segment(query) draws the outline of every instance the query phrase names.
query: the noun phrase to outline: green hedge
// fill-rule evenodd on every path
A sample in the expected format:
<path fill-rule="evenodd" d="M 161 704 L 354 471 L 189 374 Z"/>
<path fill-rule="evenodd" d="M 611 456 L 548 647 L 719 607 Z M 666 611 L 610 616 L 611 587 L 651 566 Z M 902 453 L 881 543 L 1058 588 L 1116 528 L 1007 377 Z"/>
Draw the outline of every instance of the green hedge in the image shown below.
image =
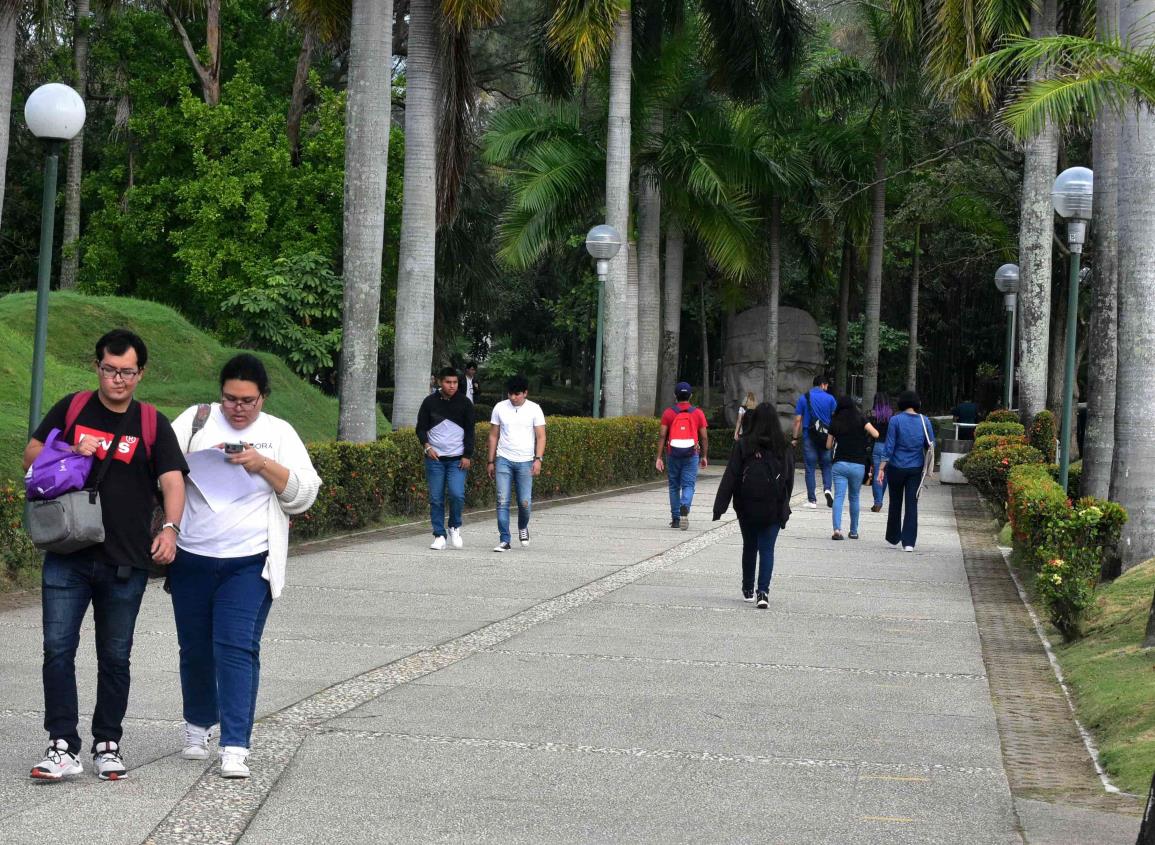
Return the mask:
<path fill-rule="evenodd" d="M 1048 410 L 1043 410 L 1036 414 L 1032 421 L 1028 436 L 1029 444 L 1042 452 L 1047 462 L 1052 464 L 1056 459 L 1056 442 L 1057 432 L 1054 414 Z"/>
<path fill-rule="evenodd" d="M 988 420 L 978 424 L 975 430 L 975 435 L 976 439 L 985 435 L 1014 436 L 1024 436 L 1026 433 L 1025 427 L 1020 423 L 1016 422 L 993 422 Z"/>
<path fill-rule="evenodd" d="M 1019 414 L 1012 410 L 1000 408 L 991 411 L 985 418 L 985 422 L 1011 422 L 1016 423 L 1020 422 Z"/>
<path fill-rule="evenodd" d="M 1073 499 L 1078 497 L 1081 492 L 1081 477 L 1082 465 L 1081 461 L 1077 461 L 1070 464 L 1068 468 L 1068 496 Z M 1059 465 L 1056 463 L 1049 463 L 1048 470 L 1053 480 L 1057 483 L 1059 479 Z"/>
<path fill-rule="evenodd" d="M 1008 511 L 1016 544 L 1035 571 L 1035 592 L 1047 609 L 1050 620 L 1068 642 L 1081 636 L 1084 617 L 1094 601 L 1094 590 L 1107 556 L 1113 555 L 1123 526 L 1127 520 L 1126 511 L 1116 503 L 1085 497 L 1072 503 L 1052 477 L 1046 465 L 1025 465 L 1010 470 L 1008 482 Z"/>
<path fill-rule="evenodd" d="M 955 462 L 955 468 L 963 473 L 969 482 L 975 486 L 984 497 L 1005 507 L 1007 503 L 1007 476 L 1014 467 L 1025 464 L 1043 464 L 1043 454 L 1029 445 L 1013 444 L 974 451 Z"/>
<path fill-rule="evenodd" d="M 1001 447 L 1016 445 L 1029 445 L 1025 436 L 1011 436 L 991 434 L 987 434 L 975 439 L 972 451 L 981 451 Z"/>
<path fill-rule="evenodd" d="M 418 517 L 429 512 L 423 456 L 412 428 L 390 432 L 373 444 L 332 442 L 308 445 L 313 462 L 324 482 L 315 504 L 307 513 L 291 517 L 293 539 L 306 539 L 375 525 L 388 515 Z M 546 460 L 534 486 L 534 500 L 579 494 L 637 482 L 661 480 L 654 467 L 659 424 L 656 418 L 631 417 L 604 419 L 555 417 L 548 419 Z M 39 556 L 22 530 L 23 489 L 12 486 L 0 487 L 0 539 L 4 569 L 0 581 L 12 582 L 22 570 L 39 562 Z M 492 507 L 495 501 L 495 487 L 485 471 L 488 423 L 479 423 L 475 430 L 475 461 L 467 479 L 466 507 Z"/>

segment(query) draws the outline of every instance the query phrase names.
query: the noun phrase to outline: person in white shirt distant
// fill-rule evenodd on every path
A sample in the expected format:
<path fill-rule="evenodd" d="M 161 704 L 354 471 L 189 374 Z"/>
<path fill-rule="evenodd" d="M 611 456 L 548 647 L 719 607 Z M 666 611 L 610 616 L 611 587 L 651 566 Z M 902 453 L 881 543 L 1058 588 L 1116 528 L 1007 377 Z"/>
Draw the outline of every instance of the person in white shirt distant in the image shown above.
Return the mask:
<path fill-rule="evenodd" d="M 505 552 L 511 550 L 511 537 L 509 525 L 510 495 L 516 487 L 518 510 L 518 529 L 520 545 L 527 547 L 530 542 L 529 527 L 533 478 L 540 474 L 546 443 L 545 419 L 541 407 L 528 399 L 528 381 L 524 376 L 516 375 L 508 380 L 506 387 L 509 398 L 498 403 L 493 409 L 489 434 L 487 471 L 490 478 L 496 480 L 498 543 L 494 552 Z"/>
<path fill-rule="evenodd" d="M 477 399 L 476 393 L 477 389 L 476 375 L 477 373 L 477 364 L 473 361 L 468 361 L 465 367 L 465 396 L 472 402 L 476 403 Z"/>

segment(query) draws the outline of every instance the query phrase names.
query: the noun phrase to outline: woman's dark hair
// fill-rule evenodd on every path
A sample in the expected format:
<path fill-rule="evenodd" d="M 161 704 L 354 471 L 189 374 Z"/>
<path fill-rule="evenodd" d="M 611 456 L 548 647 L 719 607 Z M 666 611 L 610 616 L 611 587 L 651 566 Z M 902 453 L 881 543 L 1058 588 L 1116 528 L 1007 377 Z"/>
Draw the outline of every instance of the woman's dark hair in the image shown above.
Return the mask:
<path fill-rule="evenodd" d="M 137 366 L 142 369 L 147 365 L 148 353 L 145 343 L 137 334 L 126 329 L 118 328 L 105 333 L 96 343 L 95 350 L 95 360 L 98 362 L 102 361 L 106 351 L 117 356 L 125 354 L 130 347 L 135 350 L 137 358 Z"/>
<path fill-rule="evenodd" d="M 837 396 L 836 409 L 831 420 L 831 431 L 841 434 L 862 427 L 865 422 L 853 398 L 849 395 Z"/>
<path fill-rule="evenodd" d="M 527 379 L 524 375 L 518 374 L 510 377 L 506 383 L 506 388 L 507 394 L 516 394 L 528 391 L 529 384 Z"/>
<path fill-rule="evenodd" d="M 775 405 L 764 401 L 745 416 L 741 441 L 747 454 L 759 448 L 768 449 L 779 454 L 787 452 L 790 447 L 786 440 Z"/>
<path fill-rule="evenodd" d="M 883 392 L 876 392 L 873 402 L 872 415 L 876 421 L 885 423 L 890 420 L 894 412 L 887 394 Z"/>
<path fill-rule="evenodd" d="M 264 364 L 255 356 L 249 353 L 241 353 L 230 359 L 222 368 L 220 375 L 220 385 L 222 389 L 226 381 L 233 380 L 248 381 L 257 385 L 260 394 L 267 397 L 270 393 L 269 378 Z"/>
<path fill-rule="evenodd" d="M 919 413 L 921 409 L 921 403 L 918 394 L 912 390 L 908 390 L 901 393 L 898 398 L 897 407 L 899 411 L 904 411 L 908 409 L 912 409 Z"/>

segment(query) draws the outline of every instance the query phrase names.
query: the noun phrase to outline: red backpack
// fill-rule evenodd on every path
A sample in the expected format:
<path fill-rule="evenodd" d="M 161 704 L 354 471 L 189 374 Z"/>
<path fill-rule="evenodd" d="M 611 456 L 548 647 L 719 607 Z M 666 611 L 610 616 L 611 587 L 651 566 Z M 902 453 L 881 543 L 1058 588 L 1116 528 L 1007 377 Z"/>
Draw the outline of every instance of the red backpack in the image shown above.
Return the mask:
<path fill-rule="evenodd" d="M 685 410 L 680 410 L 676 405 L 671 408 L 675 415 L 670 424 L 668 433 L 669 455 L 675 457 L 684 457 L 696 454 L 698 450 L 698 427 L 695 417 L 696 407 L 691 406 Z"/>

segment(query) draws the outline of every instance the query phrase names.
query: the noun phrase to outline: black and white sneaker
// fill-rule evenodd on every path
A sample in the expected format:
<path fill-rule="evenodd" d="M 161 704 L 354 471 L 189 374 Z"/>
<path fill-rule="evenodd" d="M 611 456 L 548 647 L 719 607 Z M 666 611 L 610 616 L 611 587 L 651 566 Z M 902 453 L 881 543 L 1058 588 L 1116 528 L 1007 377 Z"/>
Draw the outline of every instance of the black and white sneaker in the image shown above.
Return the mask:
<path fill-rule="evenodd" d="M 62 739 L 56 739 L 51 741 L 45 753 L 44 759 L 31 769 L 30 777 L 36 779 L 58 781 L 65 777 L 83 773 L 83 767 L 77 756 L 69 751 L 67 742 Z"/>
<path fill-rule="evenodd" d="M 833 497 L 831 489 L 825 489 L 824 492 L 825 499 L 828 507 L 831 508 L 833 507 Z"/>
<path fill-rule="evenodd" d="M 529 532 L 527 527 L 523 529 L 519 529 L 519 540 L 522 547 L 528 547 L 530 544 L 530 537 Z"/>
<path fill-rule="evenodd" d="M 673 518 L 668 526 L 673 529 L 680 529 L 680 519 L 676 518 Z"/>
<path fill-rule="evenodd" d="M 749 602 L 753 602 L 755 599 L 755 594 L 753 589 L 747 589 L 743 588 L 742 593 L 744 601 Z"/>
<path fill-rule="evenodd" d="M 493 549 L 494 552 L 507 552 L 511 550 L 511 544 L 508 542 L 499 542 Z"/>
<path fill-rule="evenodd" d="M 680 526 L 681 530 L 688 530 L 689 524 L 688 518 L 689 512 L 689 508 L 683 504 L 680 508 Z"/>
<path fill-rule="evenodd" d="M 93 760 L 95 772 L 101 780 L 121 780 L 128 777 L 118 742 L 109 741 L 97 743 L 94 749 Z"/>
<path fill-rule="evenodd" d="M 764 591 L 759 591 L 757 594 L 757 600 L 756 607 L 759 609 L 768 609 L 768 593 Z"/>

